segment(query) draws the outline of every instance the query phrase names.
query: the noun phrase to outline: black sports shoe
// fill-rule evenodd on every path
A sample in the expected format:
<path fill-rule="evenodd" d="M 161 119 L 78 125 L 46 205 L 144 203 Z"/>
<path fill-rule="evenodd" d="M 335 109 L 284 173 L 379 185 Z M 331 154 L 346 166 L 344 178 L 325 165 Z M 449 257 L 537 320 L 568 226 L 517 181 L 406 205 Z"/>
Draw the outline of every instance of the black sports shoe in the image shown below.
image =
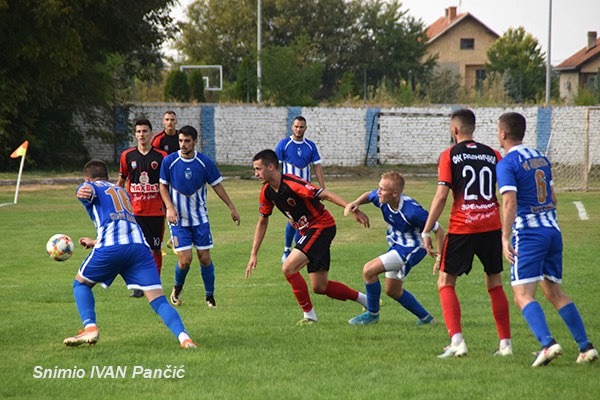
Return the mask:
<path fill-rule="evenodd" d="M 210 295 L 208 296 L 206 296 L 206 302 L 209 308 L 217 307 L 216 306 L 216 302 L 214 296 Z"/>
<path fill-rule="evenodd" d="M 133 289 L 133 290 L 129 297 L 135 298 L 139 298 L 144 296 L 144 292 L 141 290 L 137 289 Z"/>
<path fill-rule="evenodd" d="M 176 306 L 180 306 L 182 302 L 180 298 L 180 295 L 183 287 L 181 286 L 175 285 L 172 292 L 170 296 L 170 300 L 172 304 Z"/>

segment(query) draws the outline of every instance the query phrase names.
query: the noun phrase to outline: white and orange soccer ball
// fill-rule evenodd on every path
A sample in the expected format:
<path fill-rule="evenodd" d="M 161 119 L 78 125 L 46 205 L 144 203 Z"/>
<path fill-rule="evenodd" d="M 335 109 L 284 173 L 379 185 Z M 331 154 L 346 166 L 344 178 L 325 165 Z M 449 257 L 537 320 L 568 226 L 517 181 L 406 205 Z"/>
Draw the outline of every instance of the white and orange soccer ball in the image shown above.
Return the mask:
<path fill-rule="evenodd" d="M 71 257 L 75 248 L 75 245 L 73 241 L 68 235 L 62 234 L 54 234 L 48 241 L 46 245 L 46 249 L 49 256 L 53 259 L 57 261 L 65 261 Z"/>

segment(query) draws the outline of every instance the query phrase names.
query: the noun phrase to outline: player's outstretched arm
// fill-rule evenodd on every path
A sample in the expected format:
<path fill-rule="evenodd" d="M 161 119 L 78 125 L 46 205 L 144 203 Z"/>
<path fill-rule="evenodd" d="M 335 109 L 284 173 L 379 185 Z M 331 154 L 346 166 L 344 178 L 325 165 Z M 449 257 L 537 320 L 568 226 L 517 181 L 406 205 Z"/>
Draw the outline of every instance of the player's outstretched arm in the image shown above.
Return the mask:
<path fill-rule="evenodd" d="M 424 247 L 431 256 L 437 256 L 433 249 L 433 244 L 429 234 L 434 227 L 444 209 L 449 192 L 449 188 L 444 185 L 438 185 L 438 186 L 431 205 L 428 218 L 423 229 L 422 235 L 424 243 Z"/>
<path fill-rule="evenodd" d="M 445 238 L 445 232 L 443 228 L 439 223 L 438 226 L 438 230 L 434 231 L 436 238 L 436 242 L 437 250 L 435 254 L 436 259 L 433 268 L 433 274 L 435 275 L 439 270 L 441 262 L 441 253 L 443 246 Z"/>
<path fill-rule="evenodd" d="M 252 271 L 256 269 L 257 263 L 257 256 L 268 227 L 268 218 L 261 215 L 257 223 L 255 230 L 252 248 L 251 250 L 250 257 L 245 273 L 246 279 L 252 275 Z"/>
<path fill-rule="evenodd" d="M 212 187 L 215 192 L 219 197 L 229 208 L 231 213 L 231 217 L 233 221 L 235 221 L 239 226 L 240 222 L 240 216 L 235 207 L 224 187 L 220 182 Z"/>
<path fill-rule="evenodd" d="M 365 192 L 356 199 L 345 206 L 344 212 L 344 216 L 346 216 L 356 211 L 360 205 L 366 204 L 369 203 L 368 197 L 370 193 L 371 192 Z"/>

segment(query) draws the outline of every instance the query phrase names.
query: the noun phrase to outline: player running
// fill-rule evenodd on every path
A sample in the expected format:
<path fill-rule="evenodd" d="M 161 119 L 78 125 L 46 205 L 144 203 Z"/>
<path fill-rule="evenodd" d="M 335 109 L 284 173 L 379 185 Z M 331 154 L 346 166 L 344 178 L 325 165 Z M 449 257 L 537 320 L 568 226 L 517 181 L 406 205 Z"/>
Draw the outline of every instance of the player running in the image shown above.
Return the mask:
<path fill-rule="evenodd" d="M 366 307 L 366 296 L 340 282 L 327 279 L 330 266 L 330 247 L 336 233 L 336 226 L 334 218 L 320 201 L 327 200 L 343 208 L 349 203 L 336 194 L 314 186 L 305 180 L 289 174 L 282 175 L 278 168 L 278 159 L 274 150 L 264 150 L 254 155 L 253 164 L 255 175 L 263 185 L 259 196 L 260 208 L 260 215 L 255 231 L 250 257 L 245 274 L 246 278 L 250 277 L 257 264 L 257 256 L 268 226 L 268 219 L 275 206 L 289 219 L 295 229 L 300 230 L 301 236 L 296 246 L 282 264 L 282 271 L 291 286 L 297 301 L 305 315 L 297 324 L 302 325 L 314 324 L 317 320 L 306 282 L 299 271 L 306 266 L 314 293 L 327 295 L 332 298 L 344 301 L 349 300 L 355 301 Z M 368 217 L 357 208 L 354 212 L 354 218 L 366 228 L 369 224 Z"/>

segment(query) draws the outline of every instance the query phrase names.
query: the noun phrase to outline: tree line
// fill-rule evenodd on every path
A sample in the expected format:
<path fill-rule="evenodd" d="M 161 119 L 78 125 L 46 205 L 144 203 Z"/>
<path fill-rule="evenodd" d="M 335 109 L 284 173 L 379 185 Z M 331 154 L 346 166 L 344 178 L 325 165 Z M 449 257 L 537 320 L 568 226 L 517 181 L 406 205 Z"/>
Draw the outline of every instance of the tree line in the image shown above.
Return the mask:
<path fill-rule="evenodd" d="M 257 0 L 197 0 L 188 7 L 186 22 L 174 22 L 168 14 L 176 0 L 122 0 L 118 2 L 90 0 L 0 0 L 0 40 L 6 56 L 0 59 L 0 86 L 4 94 L 0 100 L 0 170 L 13 167 L 8 155 L 25 139 L 30 141 L 28 167 L 43 168 L 79 163 L 88 156 L 81 133 L 75 128 L 75 115 L 88 127 L 114 125 L 113 131 L 92 130 L 98 137 L 110 142 L 124 141 L 129 131 L 126 122 L 115 120 L 116 109 L 140 98 L 143 87 L 164 87 L 164 92 L 151 94 L 147 100 L 216 101 L 255 101 L 257 86 Z M 488 53 L 490 61 L 488 78 L 477 93 L 465 93 L 456 74 L 436 69 L 436 58 L 427 55 L 426 26 L 397 0 L 261 0 L 262 48 L 261 54 L 263 99 L 269 104 L 305 106 L 366 101 L 383 105 L 406 105 L 420 103 L 487 102 L 534 102 L 544 97 L 545 58 L 536 39 L 521 28 L 510 30 L 497 41 Z M 199 71 L 181 72 L 178 64 L 223 65 L 223 93 L 205 92 Z M 177 60 L 170 60 L 172 72 L 166 75 L 161 46 L 166 41 L 173 42 L 180 55 Z"/>

